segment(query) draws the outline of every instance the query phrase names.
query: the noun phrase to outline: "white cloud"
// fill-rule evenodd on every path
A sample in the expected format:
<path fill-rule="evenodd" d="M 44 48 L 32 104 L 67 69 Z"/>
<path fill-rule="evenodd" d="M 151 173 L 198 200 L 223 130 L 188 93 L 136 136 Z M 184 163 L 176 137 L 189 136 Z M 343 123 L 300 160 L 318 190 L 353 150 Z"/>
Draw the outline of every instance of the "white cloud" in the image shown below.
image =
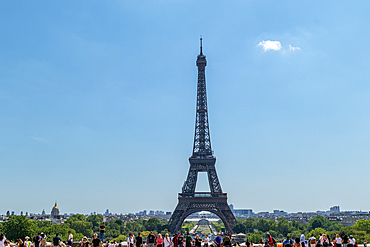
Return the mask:
<path fill-rule="evenodd" d="M 286 49 L 285 50 L 280 41 L 274 41 L 269 40 L 265 41 L 262 41 L 257 45 L 263 48 L 265 52 L 269 50 L 280 51 L 280 50 L 284 53 Z M 299 47 L 294 47 L 290 45 L 289 46 L 289 51 L 293 51 L 300 50 L 302 49 Z"/>
<path fill-rule="evenodd" d="M 273 50 L 278 51 L 282 48 L 280 41 L 276 41 L 266 40 L 268 41 L 263 41 L 258 44 L 258 46 L 262 46 L 265 52 L 269 50 Z"/>
<path fill-rule="evenodd" d="M 46 143 L 48 142 L 44 139 L 39 137 L 31 136 L 31 138 L 37 141 Z"/>
<path fill-rule="evenodd" d="M 299 47 L 294 47 L 290 45 L 289 44 L 289 49 L 290 51 L 301 50 L 301 48 Z"/>

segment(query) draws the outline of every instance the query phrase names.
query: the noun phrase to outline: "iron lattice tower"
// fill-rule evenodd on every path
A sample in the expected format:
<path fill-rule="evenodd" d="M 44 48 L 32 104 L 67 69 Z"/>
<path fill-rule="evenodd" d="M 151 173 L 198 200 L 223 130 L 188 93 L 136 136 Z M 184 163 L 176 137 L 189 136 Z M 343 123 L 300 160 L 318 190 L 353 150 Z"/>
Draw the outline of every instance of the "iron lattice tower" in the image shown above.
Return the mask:
<path fill-rule="evenodd" d="M 227 200 L 227 193 L 223 193 L 220 185 L 215 167 L 216 158 L 213 155 L 211 146 L 209 126 L 207 104 L 206 84 L 205 75 L 205 68 L 207 64 L 206 58 L 203 54 L 202 47 L 202 37 L 200 40 L 200 53 L 197 57 L 196 64 L 198 68 L 197 96 L 196 117 L 195 132 L 192 156 L 189 159 L 190 166 L 187 178 L 182 188 L 182 193 L 179 193 L 177 206 L 172 215 L 170 221 L 170 228 L 172 232 L 178 232 L 181 228 L 183 221 L 192 213 L 203 211 L 208 211 L 217 215 L 223 222 L 227 232 L 233 233 L 232 229 L 236 223 L 235 217 L 228 205 Z M 195 192 L 198 174 L 200 172 L 207 172 L 210 189 L 210 192 Z"/>

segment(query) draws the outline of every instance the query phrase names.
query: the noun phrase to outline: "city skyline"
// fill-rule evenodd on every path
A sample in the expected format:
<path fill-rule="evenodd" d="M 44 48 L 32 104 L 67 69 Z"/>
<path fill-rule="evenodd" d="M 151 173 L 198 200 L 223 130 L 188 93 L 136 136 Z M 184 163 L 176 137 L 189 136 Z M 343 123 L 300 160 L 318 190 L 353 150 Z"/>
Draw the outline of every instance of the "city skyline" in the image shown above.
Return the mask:
<path fill-rule="evenodd" d="M 203 36 L 203 51 L 207 57 L 206 79 L 211 138 L 218 175 L 229 202 L 237 208 L 250 208 L 257 212 L 281 209 L 288 212 L 326 210 L 333 205 L 341 205 L 342 210 L 370 210 L 370 200 L 360 192 L 368 188 L 366 176 L 370 171 L 370 116 L 368 112 L 370 104 L 370 72 L 367 67 L 370 49 L 366 44 L 370 19 L 366 11 L 369 2 L 346 3 L 333 1 L 321 2 L 232 1 L 219 3 L 208 1 L 149 1 L 142 3 L 123 1 L 97 2 L 84 1 L 50 2 L 0 2 L 1 39 L 0 44 L 0 164 L 4 193 L 0 211 L 37 212 L 56 199 L 63 212 L 103 212 L 108 208 L 114 212 L 132 212 L 150 207 L 173 212 L 177 203 L 177 196 L 186 178 L 193 144 L 195 117 L 197 70 L 195 63 L 199 50 L 199 37 Z M 206 174 L 200 174 L 196 191 L 209 191 Z"/>

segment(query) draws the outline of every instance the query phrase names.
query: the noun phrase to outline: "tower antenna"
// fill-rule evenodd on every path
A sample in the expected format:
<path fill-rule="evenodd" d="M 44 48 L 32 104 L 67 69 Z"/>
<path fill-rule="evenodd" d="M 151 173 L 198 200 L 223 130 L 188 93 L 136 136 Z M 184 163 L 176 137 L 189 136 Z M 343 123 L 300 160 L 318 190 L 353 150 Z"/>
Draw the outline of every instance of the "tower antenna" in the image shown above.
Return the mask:
<path fill-rule="evenodd" d="M 200 55 L 203 55 L 202 50 L 202 35 L 200 38 Z"/>

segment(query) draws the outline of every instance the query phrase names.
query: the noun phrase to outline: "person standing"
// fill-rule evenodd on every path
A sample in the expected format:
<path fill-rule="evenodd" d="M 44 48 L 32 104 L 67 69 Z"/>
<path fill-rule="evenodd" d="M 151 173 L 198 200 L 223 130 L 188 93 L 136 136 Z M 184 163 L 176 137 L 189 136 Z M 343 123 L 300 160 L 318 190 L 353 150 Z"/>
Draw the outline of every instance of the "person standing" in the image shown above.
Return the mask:
<path fill-rule="evenodd" d="M 136 244 L 136 247 L 141 247 L 143 242 L 142 239 L 141 235 L 140 234 L 139 232 L 136 238 L 136 242 L 135 240 Z"/>
<path fill-rule="evenodd" d="M 183 242 L 184 240 L 181 233 L 179 233 L 178 240 L 178 246 L 174 246 L 177 247 L 183 247 Z"/>
<path fill-rule="evenodd" d="M 353 246 L 351 247 L 355 247 L 356 246 L 356 242 L 355 237 L 354 239 L 352 235 L 350 235 L 349 238 L 349 242 L 348 246 L 351 245 Z"/>
<path fill-rule="evenodd" d="M 27 236 L 25 237 L 24 246 L 27 247 L 31 247 L 31 242 L 29 241 L 29 237 Z"/>
<path fill-rule="evenodd" d="M 87 242 L 87 238 L 88 237 L 84 236 L 80 244 L 80 247 L 90 247 L 90 245 L 88 241 Z"/>
<path fill-rule="evenodd" d="M 349 240 L 348 241 L 348 236 L 343 229 L 341 236 L 343 245 L 343 247 L 347 247 Z"/>
<path fill-rule="evenodd" d="M 47 243 L 46 239 L 43 237 L 42 237 L 40 242 L 40 246 L 42 247 L 46 247 Z"/>
<path fill-rule="evenodd" d="M 93 247 L 100 247 L 102 245 L 102 241 L 98 238 L 96 232 L 93 237 L 92 244 Z"/>
<path fill-rule="evenodd" d="M 34 247 L 39 247 L 41 239 L 41 233 L 39 233 L 34 237 L 33 242 L 34 240 Z"/>
<path fill-rule="evenodd" d="M 305 247 L 305 232 L 303 232 L 300 238 L 300 241 L 301 247 Z"/>
<path fill-rule="evenodd" d="M 148 240 L 148 246 L 150 247 L 154 247 L 155 240 L 155 236 L 154 236 L 152 231 L 151 231 L 148 236 L 147 238 Z"/>
<path fill-rule="evenodd" d="M 185 238 L 185 246 L 187 247 L 191 247 L 192 239 L 192 238 L 189 234 L 189 232 L 187 232 Z"/>
<path fill-rule="evenodd" d="M 0 247 L 4 247 L 4 242 L 5 244 L 6 239 L 5 235 L 2 233 L 0 235 Z"/>
<path fill-rule="evenodd" d="M 204 240 L 203 241 L 203 245 L 204 247 L 208 247 L 209 240 L 208 235 L 209 234 L 206 234 Z M 249 247 L 248 245 L 247 247 Z"/>
<path fill-rule="evenodd" d="M 159 233 L 156 241 L 157 243 L 157 247 L 163 247 L 163 239 L 161 234 Z"/>
<path fill-rule="evenodd" d="M 300 240 L 300 238 L 296 238 L 294 244 L 293 243 L 294 247 L 301 247 Z"/>
<path fill-rule="evenodd" d="M 202 241 L 199 237 L 198 233 L 195 238 L 194 243 L 195 247 L 201 247 Z"/>
<path fill-rule="evenodd" d="M 73 240 L 73 233 L 72 235 L 71 231 L 68 231 L 68 241 L 67 242 L 68 246 L 72 246 Z"/>
<path fill-rule="evenodd" d="M 313 234 L 312 234 L 310 238 L 309 239 L 309 243 L 310 247 L 316 247 L 316 239 Z"/>
<path fill-rule="evenodd" d="M 223 239 L 223 246 L 226 247 L 231 247 L 231 240 L 228 234 L 225 234 L 225 237 Z"/>
<path fill-rule="evenodd" d="M 268 245 L 270 246 L 274 246 L 275 242 L 276 242 L 274 238 L 273 239 L 269 232 L 265 233 L 267 234 L 268 240 Z"/>
<path fill-rule="evenodd" d="M 165 234 L 164 243 L 164 247 L 169 247 L 171 245 L 171 241 L 169 237 L 168 233 Z"/>
<path fill-rule="evenodd" d="M 283 241 L 283 247 L 291 247 L 291 241 L 289 236 L 287 236 L 286 240 Z"/>
<path fill-rule="evenodd" d="M 134 247 L 134 237 L 132 233 L 129 233 L 129 237 L 127 239 L 127 247 Z"/>
<path fill-rule="evenodd" d="M 55 237 L 53 239 L 53 245 L 54 247 L 59 246 L 59 245 L 61 241 L 61 239 L 58 235 L 58 232 Z"/>
<path fill-rule="evenodd" d="M 174 247 L 179 245 L 177 244 L 179 243 L 177 234 L 174 234 L 172 240 L 171 239 L 172 244 Z"/>
<path fill-rule="evenodd" d="M 216 243 L 217 247 L 220 247 L 221 245 L 221 240 L 222 242 L 221 235 L 219 232 L 218 234 L 214 241 Z"/>
<path fill-rule="evenodd" d="M 103 221 L 102 224 L 99 229 L 100 233 L 99 234 L 99 238 L 103 243 L 104 240 L 105 226 Z"/>

